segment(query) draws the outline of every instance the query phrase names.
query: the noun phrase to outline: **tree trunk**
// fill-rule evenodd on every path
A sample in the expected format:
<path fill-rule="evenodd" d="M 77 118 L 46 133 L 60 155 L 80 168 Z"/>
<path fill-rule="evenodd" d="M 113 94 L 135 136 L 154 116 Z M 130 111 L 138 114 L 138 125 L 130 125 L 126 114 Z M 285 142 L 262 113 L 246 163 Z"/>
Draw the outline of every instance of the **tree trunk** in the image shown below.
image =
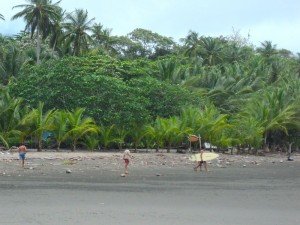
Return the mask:
<path fill-rule="evenodd" d="M 119 148 L 119 151 L 122 151 L 122 143 L 120 143 L 118 144 Z"/>
<path fill-rule="evenodd" d="M 55 40 L 52 50 L 52 54 L 51 52 L 52 56 L 53 59 L 54 57 L 54 55 L 56 44 L 57 41 Z"/>
<path fill-rule="evenodd" d="M 39 28 L 37 26 L 37 41 L 36 52 L 37 60 L 37 64 L 38 64 L 42 63 L 40 61 L 40 59 L 41 46 L 40 33 Z"/>
<path fill-rule="evenodd" d="M 269 152 L 269 149 L 267 143 L 268 132 L 266 130 L 264 137 L 264 150 L 267 152 Z"/>
<path fill-rule="evenodd" d="M 171 143 L 169 143 L 167 149 L 167 153 L 170 153 L 171 145 Z"/>
<path fill-rule="evenodd" d="M 288 154 L 287 153 L 288 157 L 288 160 L 291 161 L 291 157 L 292 149 L 293 142 L 291 143 L 289 143 Z"/>
<path fill-rule="evenodd" d="M 159 146 L 157 146 L 156 149 L 156 153 L 159 152 Z"/>
<path fill-rule="evenodd" d="M 76 144 L 77 140 L 74 140 L 72 146 L 72 151 L 73 153 L 76 149 Z"/>
<path fill-rule="evenodd" d="M 136 154 L 137 150 L 137 144 L 138 143 L 134 142 L 134 151 Z"/>
<path fill-rule="evenodd" d="M 61 150 L 60 149 L 61 142 L 58 142 L 57 145 L 57 151 Z"/>
<path fill-rule="evenodd" d="M 42 149 L 42 140 L 38 140 L 38 146 L 37 150 L 39 153 Z"/>

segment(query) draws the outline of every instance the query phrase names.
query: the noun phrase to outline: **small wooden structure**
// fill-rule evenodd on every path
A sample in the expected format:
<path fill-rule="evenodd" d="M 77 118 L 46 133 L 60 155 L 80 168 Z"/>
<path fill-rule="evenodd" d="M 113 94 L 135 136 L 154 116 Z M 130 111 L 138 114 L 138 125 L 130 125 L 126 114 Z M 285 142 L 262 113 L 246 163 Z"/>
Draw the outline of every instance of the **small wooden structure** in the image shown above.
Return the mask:
<path fill-rule="evenodd" d="M 198 135 L 190 135 L 188 136 L 189 144 L 189 148 L 191 152 L 192 141 L 193 143 L 197 142 L 195 143 L 199 142 L 199 147 L 201 150 L 201 136 L 200 135 L 196 136 Z"/>

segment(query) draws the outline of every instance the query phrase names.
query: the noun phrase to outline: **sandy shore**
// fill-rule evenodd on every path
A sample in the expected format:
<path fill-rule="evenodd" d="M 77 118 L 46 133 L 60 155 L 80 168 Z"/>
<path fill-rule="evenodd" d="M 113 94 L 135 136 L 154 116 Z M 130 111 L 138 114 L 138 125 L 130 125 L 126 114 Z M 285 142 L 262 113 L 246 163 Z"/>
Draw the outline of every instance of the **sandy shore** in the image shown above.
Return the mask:
<path fill-rule="evenodd" d="M 182 224 L 227 225 L 232 224 L 251 225 L 255 224 L 264 225 L 290 225 L 298 224 L 300 220 L 299 212 L 300 206 L 300 155 L 293 155 L 294 161 L 288 162 L 285 155 L 270 155 L 266 157 L 220 155 L 219 159 L 209 164 L 210 173 L 192 171 L 193 163 L 188 160 L 188 155 L 183 154 L 151 153 L 136 153 L 130 167 L 130 174 L 126 177 L 119 176 L 123 171 L 122 153 L 50 152 L 29 152 L 27 156 L 26 169 L 21 169 L 17 153 L 8 154 L 0 151 L 0 224 L 23 224 L 47 224 L 85 224 L 89 225 L 100 224 L 163 224 Z M 65 173 L 68 169 L 72 173 Z"/>

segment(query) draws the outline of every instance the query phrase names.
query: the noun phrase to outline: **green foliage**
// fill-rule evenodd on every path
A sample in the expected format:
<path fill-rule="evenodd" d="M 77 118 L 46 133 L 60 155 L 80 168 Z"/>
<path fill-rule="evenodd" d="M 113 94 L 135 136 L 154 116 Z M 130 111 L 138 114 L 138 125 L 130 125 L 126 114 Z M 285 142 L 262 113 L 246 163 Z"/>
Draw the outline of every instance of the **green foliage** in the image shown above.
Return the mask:
<path fill-rule="evenodd" d="M 68 112 L 67 115 L 69 125 L 69 129 L 66 135 L 72 142 L 72 150 L 74 151 L 76 148 L 78 140 L 89 134 L 96 134 L 100 131 L 99 130 L 93 119 L 89 117 L 84 117 L 83 112 L 86 111 L 82 108 L 78 108 L 76 109 Z"/>
<path fill-rule="evenodd" d="M 52 118 L 54 111 L 55 110 L 50 110 L 45 113 L 44 107 L 44 103 L 40 102 L 39 101 L 38 107 L 33 109 L 27 114 L 26 114 L 22 120 L 22 125 L 26 126 L 30 128 L 30 133 L 29 131 L 28 135 L 33 135 L 35 138 L 37 142 L 38 146 L 37 145 L 37 150 L 40 151 L 42 150 L 42 145 L 43 133 L 47 131 L 51 131 L 52 130 L 54 125 L 52 122 Z"/>
<path fill-rule="evenodd" d="M 142 72 L 133 68 L 121 61 L 111 60 L 107 57 L 72 58 L 68 57 L 60 61 L 50 61 L 44 65 L 25 68 L 21 77 L 16 82 L 11 84 L 11 92 L 16 96 L 23 97 L 31 105 L 35 105 L 39 101 L 44 101 L 46 109 L 66 109 L 70 110 L 76 107 L 85 107 L 87 115 L 92 117 L 99 123 L 106 125 L 115 124 L 118 126 L 130 126 L 134 123 L 140 124 L 146 123 L 151 118 L 155 118 L 158 116 L 166 117 L 180 113 L 180 109 L 186 105 L 197 104 L 199 99 L 192 97 L 190 92 L 180 87 L 157 81 L 156 79 L 144 76 L 137 79 L 131 79 L 126 83 L 122 77 L 128 78 L 128 74 L 138 74 L 135 76 L 141 76 Z M 131 65 L 139 65 L 140 61 L 137 63 L 131 63 Z"/>
<path fill-rule="evenodd" d="M 23 101 L 19 98 L 15 99 L 11 97 L 5 88 L 1 88 L 0 91 L 0 143 L 4 145 L 5 147 L 9 148 L 12 144 L 16 144 L 23 141 L 24 132 L 20 129 L 21 127 L 21 123 L 22 117 L 26 114 L 27 110 L 22 103 Z"/>
<path fill-rule="evenodd" d="M 29 0 L 27 4 L 23 4 L 12 7 L 15 8 L 21 8 L 24 9 L 14 15 L 12 19 L 24 18 L 25 22 L 26 22 L 25 31 L 29 31 L 31 34 L 31 38 L 36 32 L 37 46 L 36 50 L 37 58 L 37 62 L 39 65 L 40 61 L 41 42 L 40 37 L 44 39 L 50 34 L 52 26 L 55 22 L 60 16 L 61 8 L 57 5 L 61 2 L 59 1 L 53 4 L 51 0 Z"/>
<path fill-rule="evenodd" d="M 67 43 L 71 44 L 72 48 L 72 55 L 78 56 L 87 51 L 88 47 L 88 43 L 92 41 L 92 39 L 88 32 L 92 30 L 91 27 L 94 19 L 88 19 L 88 12 L 85 10 L 81 9 L 77 9 L 73 12 L 66 15 L 66 21 L 63 25 L 65 29 L 64 39 L 65 38 Z"/>
<path fill-rule="evenodd" d="M 116 125 L 113 125 L 109 126 L 101 126 L 100 131 L 100 144 L 106 149 L 108 148 L 110 144 L 115 143 L 116 139 L 114 132 L 115 126 Z"/>
<path fill-rule="evenodd" d="M 129 86 L 134 88 L 140 95 L 145 97 L 149 101 L 146 107 L 150 113 L 152 118 L 160 117 L 164 117 L 164 118 L 179 114 L 182 108 L 191 105 L 197 105 L 201 104 L 201 98 L 193 94 L 187 90 L 179 86 L 174 86 L 164 82 L 158 81 L 157 79 L 149 77 L 144 77 L 146 78 L 135 79 L 129 80 Z"/>
<path fill-rule="evenodd" d="M 149 30 L 138 28 L 128 34 L 128 37 L 135 43 L 136 43 L 144 49 L 144 56 L 150 58 L 155 58 L 163 55 L 170 54 L 176 45 L 172 38 L 162 36 Z"/>
<path fill-rule="evenodd" d="M 98 146 L 109 148 L 128 146 L 141 147 L 148 146 L 166 148 L 176 147 L 190 134 L 200 134 L 203 140 L 222 148 L 233 146 L 240 148 L 258 148 L 262 145 L 283 145 L 283 141 L 294 142 L 299 132 L 300 98 L 300 59 L 287 49 L 277 49 L 276 44 L 265 40 L 258 49 L 237 33 L 227 37 L 211 37 L 201 36 L 191 30 L 179 45 L 171 39 L 146 29 L 136 29 L 124 36 L 111 36 L 111 30 L 98 23 L 93 24 L 94 19 L 88 19 L 88 12 L 83 10 L 67 13 L 58 6 L 59 2 L 53 3 L 49 0 L 30 0 L 27 5 L 15 6 L 23 9 L 12 18 L 24 17 L 26 24 L 26 32 L 22 32 L 14 37 L 0 37 L 0 77 L 2 84 L 9 86 L 11 97 L 6 92 L 0 93 L 0 142 L 7 147 L 19 141 L 29 140 L 41 147 L 41 137 L 45 131 L 50 131 L 57 147 L 82 144 L 92 150 Z M 73 119 L 78 118 L 83 121 L 85 117 L 93 127 L 87 132 L 79 132 L 80 128 L 74 130 Z M 32 108 L 28 112 L 24 104 Z M 83 116 L 82 107 L 86 109 Z M 32 135 L 36 140 L 30 140 Z M 102 126 L 97 128 L 96 123 Z"/>

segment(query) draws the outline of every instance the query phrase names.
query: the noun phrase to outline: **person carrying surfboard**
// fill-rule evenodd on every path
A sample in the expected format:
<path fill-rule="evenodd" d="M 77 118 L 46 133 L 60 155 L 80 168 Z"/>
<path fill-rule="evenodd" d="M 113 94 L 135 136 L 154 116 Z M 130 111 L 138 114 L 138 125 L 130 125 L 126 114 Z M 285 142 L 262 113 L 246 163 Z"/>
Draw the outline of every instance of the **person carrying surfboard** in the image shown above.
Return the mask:
<path fill-rule="evenodd" d="M 199 167 L 201 172 L 202 166 L 203 165 L 204 165 L 205 171 L 208 172 L 207 166 L 207 162 L 203 160 L 203 155 L 204 151 L 202 148 L 200 151 L 200 161 L 197 161 L 197 164 L 194 168 L 194 169 L 196 172 Z"/>

